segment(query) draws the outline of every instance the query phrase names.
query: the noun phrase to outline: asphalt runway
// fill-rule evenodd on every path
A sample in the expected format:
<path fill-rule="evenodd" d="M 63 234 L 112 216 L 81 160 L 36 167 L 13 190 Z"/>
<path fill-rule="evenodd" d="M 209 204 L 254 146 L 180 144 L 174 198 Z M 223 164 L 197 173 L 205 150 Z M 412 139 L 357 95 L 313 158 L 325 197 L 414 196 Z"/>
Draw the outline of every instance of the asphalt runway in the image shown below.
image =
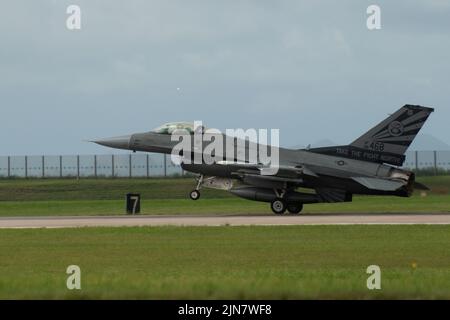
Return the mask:
<path fill-rule="evenodd" d="M 310 214 L 294 216 L 290 215 L 281 216 L 269 215 L 250 216 L 236 215 L 192 216 L 150 216 L 140 215 L 134 216 L 60 217 L 4 217 L 0 218 L 0 229 L 11 228 L 60 228 L 83 227 L 99 227 L 142 226 L 161 226 L 165 225 L 182 226 L 221 226 L 225 225 L 236 226 L 263 225 L 372 225 L 406 224 L 404 225 L 419 224 L 450 224 L 450 214 L 415 214 L 405 213 L 403 214 Z"/>

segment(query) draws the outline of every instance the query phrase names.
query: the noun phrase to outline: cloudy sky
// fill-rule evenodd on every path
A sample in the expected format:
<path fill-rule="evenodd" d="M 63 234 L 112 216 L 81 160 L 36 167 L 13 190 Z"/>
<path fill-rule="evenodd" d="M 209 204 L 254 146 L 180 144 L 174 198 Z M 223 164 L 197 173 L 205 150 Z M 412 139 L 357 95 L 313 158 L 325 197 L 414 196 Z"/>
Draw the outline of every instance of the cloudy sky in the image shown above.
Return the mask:
<path fill-rule="evenodd" d="M 82 140 L 146 131 L 168 121 L 201 120 L 208 126 L 219 128 L 280 128 L 281 144 L 286 146 L 307 144 L 323 139 L 330 139 L 339 143 L 348 143 L 406 103 L 436 107 L 436 111 L 423 131 L 450 143 L 450 0 L 355 1 L 196 0 L 162 1 L 80 0 L 11 0 L 2 2 L 0 13 L 0 137 L 0 155 L 99 153 L 108 153 L 112 151 Z M 66 8 L 71 4 L 79 5 L 82 12 L 82 30 L 71 31 L 66 28 Z M 366 9 L 372 3 L 381 7 L 381 30 L 369 31 L 366 26 Z"/>

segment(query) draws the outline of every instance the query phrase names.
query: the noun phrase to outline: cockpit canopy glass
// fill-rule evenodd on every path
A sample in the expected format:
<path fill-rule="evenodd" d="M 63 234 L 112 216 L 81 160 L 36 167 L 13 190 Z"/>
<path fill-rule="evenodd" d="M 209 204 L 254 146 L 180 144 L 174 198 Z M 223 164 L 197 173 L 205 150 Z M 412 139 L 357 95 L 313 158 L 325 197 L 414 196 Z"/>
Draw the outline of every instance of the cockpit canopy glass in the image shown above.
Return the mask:
<path fill-rule="evenodd" d="M 175 132 L 176 131 L 180 131 L 178 132 L 182 133 L 187 131 L 190 135 L 194 133 L 194 125 L 193 123 L 185 122 L 174 122 L 170 123 L 167 123 L 160 126 L 152 130 L 151 132 L 162 134 L 171 134 Z"/>

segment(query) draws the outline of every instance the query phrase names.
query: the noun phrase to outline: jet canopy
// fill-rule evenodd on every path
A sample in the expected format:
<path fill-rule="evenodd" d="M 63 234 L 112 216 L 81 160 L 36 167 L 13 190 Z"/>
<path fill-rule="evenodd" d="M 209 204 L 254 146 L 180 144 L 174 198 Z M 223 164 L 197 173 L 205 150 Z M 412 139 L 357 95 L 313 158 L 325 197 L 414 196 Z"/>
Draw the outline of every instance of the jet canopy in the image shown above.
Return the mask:
<path fill-rule="evenodd" d="M 180 133 L 187 131 L 190 135 L 194 133 L 194 123 L 186 122 L 170 122 L 172 123 L 167 123 L 160 126 L 152 130 L 151 132 L 161 134 L 171 134 L 175 132 L 176 131 L 180 131 Z M 204 130 L 206 128 L 202 127 L 203 131 Z"/>

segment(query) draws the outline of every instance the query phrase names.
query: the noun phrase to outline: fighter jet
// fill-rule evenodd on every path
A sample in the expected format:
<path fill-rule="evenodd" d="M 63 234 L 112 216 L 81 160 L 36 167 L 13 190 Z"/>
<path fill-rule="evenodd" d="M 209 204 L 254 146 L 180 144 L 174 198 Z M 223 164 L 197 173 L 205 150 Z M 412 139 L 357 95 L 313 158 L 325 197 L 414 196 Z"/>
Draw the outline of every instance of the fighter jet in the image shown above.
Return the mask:
<path fill-rule="evenodd" d="M 199 130 L 191 123 L 177 122 L 169 123 L 148 132 L 92 141 L 98 144 L 109 147 L 137 151 L 171 154 L 179 141 L 172 139 L 174 133 L 181 132 L 193 141 L 191 150 L 183 150 L 177 154 L 181 160 L 181 167 L 186 171 L 198 174 L 197 184 L 190 194 L 191 200 L 199 200 L 201 187 L 206 187 L 227 190 L 234 195 L 251 200 L 270 203 L 271 210 L 276 214 L 283 214 L 287 211 L 292 214 L 297 214 L 302 211 L 304 204 L 351 202 L 353 195 L 386 195 L 404 197 L 410 197 L 415 189 L 428 190 L 427 186 L 415 182 L 415 173 L 401 168 L 405 160 L 406 151 L 434 109 L 416 105 L 406 105 L 348 145 L 301 149 L 290 149 L 254 143 L 246 139 L 244 145 L 245 154 L 251 149 L 276 148 L 279 158 L 275 171 L 271 164 L 248 160 L 248 156 L 240 159 L 236 155 L 238 146 L 241 141 L 235 137 L 222 136 L 233 144 L 231 153 L 225 148 L 209 156 L 218 157 L 211 163 L 190 161 L 196 153 L 205 151 L 205 141 L 200 142 L 201 148 L 195 147 L 195 140 L 198 132 L 201 136 L 209 132 L 202 126 Z"/>

